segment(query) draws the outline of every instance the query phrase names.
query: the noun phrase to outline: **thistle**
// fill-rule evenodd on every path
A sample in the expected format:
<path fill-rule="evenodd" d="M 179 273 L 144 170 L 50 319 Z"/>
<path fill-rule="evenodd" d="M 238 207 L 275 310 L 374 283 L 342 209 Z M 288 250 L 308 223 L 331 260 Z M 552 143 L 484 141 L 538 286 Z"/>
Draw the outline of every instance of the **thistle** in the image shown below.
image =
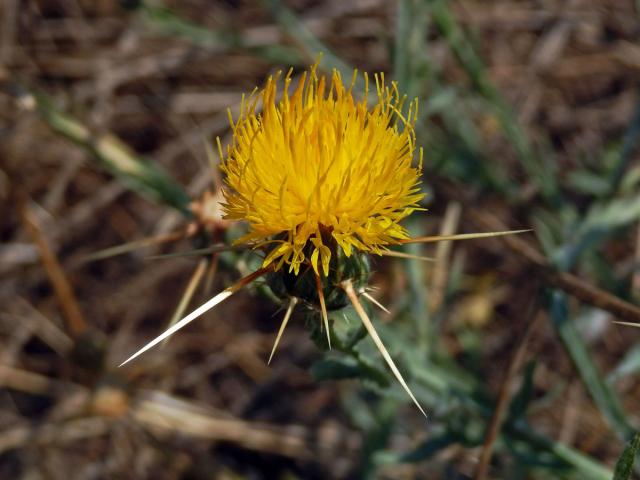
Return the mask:
<path fill-rule="evenodd" d="M 245 221 L 249 227 L 248 233 L 236 242 L 264 253 L 262 267 L 226 289 L 176 323 L 124 362 L 128 362 L 159 343 L 257 278 L 266 275 L 268 287 L 288 306 L 269 358 L 270 362 L 295 306 L 301 302 L 319 311 L 330 348 L 330 334 L 327 310 L 339 309 L 351 304 L 394 375 L 423 414 L 423 410 L 400 373 L 360 302 L 360 296 L 373 300 L 365 291 L 369 276 L 369 255 L 404 256 L 389 247 L 404 243 L 465 239 L 500 235 L 517 232 L 498 232 L 437 237 L 411 238 L 400 222 L 419 208 L 421 198 L 422 150 L 417 153 L 414 127 L 418 113 L 417 99 L 406 105 L 406 97 L 401 96 L 395 83 L 386 86 L 383 74 L 375 75 L 375 101 L 369 106 L 369 76 L 364 74 L 364 96 L 357 100 L 353 90 L 358 75 L 355 71 L 349 87 L 345 86 L 339 73 L 334 70 L 330 79 L 318 73 L 313 65 L 299 80 L 295 89 L 291 89 L 291 70 L 282 80 L 280 74 L 269 78 L 261 91 L 243 100 L 237 121 L 229 113 L 233 139 L 225 154 L 218 138 L 218 147 L 225 176 L 223 192 L 225 219 Z M 278 101 L 278 84 L 284 84 Z"/>

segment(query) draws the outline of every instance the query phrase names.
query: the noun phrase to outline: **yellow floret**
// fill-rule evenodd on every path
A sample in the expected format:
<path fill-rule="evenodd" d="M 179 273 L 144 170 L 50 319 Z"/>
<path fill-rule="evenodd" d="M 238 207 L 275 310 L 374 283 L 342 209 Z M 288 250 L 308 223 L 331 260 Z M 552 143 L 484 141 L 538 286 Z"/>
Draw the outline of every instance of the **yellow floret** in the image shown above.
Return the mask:
<path fill-rule="evenodd" d="M 355 73 L 350 87 L 346 89 L 338 72 L 334 71 L 328 89 L 326 76 L 318 76 L 314 66 L 301 76 L 296 89 L 290 94 L 291 72 L 285 76 L 281 99 L 277 100 L 280 75 L 270 77 L 262 90 L 242 104 L 238 121 L 231 120 L 233 140 L 224 157 L 222 168 L 226 175 L 224 191 L 226 218 L 247 221 L 251 231 L 238 241 L 271 241 L 273 246 L 264 260 L 264 267 L 273 263 L 276 270 L 288 263 L 290 271 L 298 274 L 301 264 L 310 262 L 317 275 L 319 260 L 324 274 L 328 276 L 332 238 L 348 257 L 353 249 L 377 253 L 409 236 L 399 222 L 415 210 L 420 199 L 421 155 L 418 166 L 413 166 L 415 143 L 414 125 L 417 115 L 417 102 L 411 102 L 406 117 L 401 112 L 404 101 L 393 82 L 390 87 L 384 86 L 384 77 L 376 75 L 377 102 L 368 107 L 368 79 L 365 73 L 365 96 L 357 101 L 354 96 Z"/>

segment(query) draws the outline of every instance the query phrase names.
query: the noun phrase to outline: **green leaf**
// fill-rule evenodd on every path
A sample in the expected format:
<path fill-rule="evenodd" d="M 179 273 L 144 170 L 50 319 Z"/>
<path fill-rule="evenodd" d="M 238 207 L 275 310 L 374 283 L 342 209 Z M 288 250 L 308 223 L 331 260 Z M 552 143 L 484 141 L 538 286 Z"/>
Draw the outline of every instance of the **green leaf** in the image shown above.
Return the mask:
<path fill-rule="evenodd" d="M 567 178 L 568 182 L 574 189 L 580 193 L 596 196 L 602 196 L 606 194 L 610 191 L 610 182 L 599 173 L 595 173 L 585 170 L 577 170 L 569 173 Z"/>
<path fill-rule="evenodd" d="M 585 219 L 581 230 L 585 231 L 596 230 L 608 230 L 625 226 L 635 222 L 640 218 L 640 194 L 627 198 L 613 200 L 604 204 L 598 204 L 591 208 Z"/>
<path fill-rule="evenodd" d="M 343 359 L 325 359 L 315 362 L 311 368 L 311 373 L 316 381 L 358 378 L 360 374 L 360 369 L 355 360 L 347 358 Z"/>
<path fill-rule="evenodd" d="M 442 450 L 456 443 L 459 439 L 448 431 L 435 435 L 430 435 L 414 449 L 406 453 L 400 454 L 395 454 L 378 455 L 378 462 L 382 464 L 407 463 L 418 463 L 429 459 Z"/>
<path fill-rule="evenodd" d="M 633 472 L 633 467 L 635 458 L 640 448 L 640 433 L 636 433 L 631 441 L 625 448 L 616 465 L 614 472 L 613 480 L 626 480 L 630 479 Z"/>
<path fill-rule="evenodd" d="M 395 399 L 385 398 L 377 404 L 374 414 L 376 421 L 369 430 L 364 433 L 361 469 L 363 479 L 377 478 L 376 473 L 378 465 L 377 454 L 382 452 L 387 446 L 389 442 L 397 416 L 397 405 Z"/>
<path fill-rule="evenodd" d="M 632 193 L 637 191 L 640 187 L 640 166 L 628 169 L 622 181 L 621 180 L 620 191 L 623 193 Z"/>
<path fill-rule="evenodd" d="M 608 375 L 607 380 L 610 384 L 629 375 L 640 372 L 640 345 L 636 345 L 627 352 L 622 360 L 610 374 Z"/>
<path fill-rule="evenodd" d="M 573 235 L 570 241 L 555 252 L 553 261 L 561 270 L 567 270 L 571 268 L 585 250 L 601 243 L 610 236 L 614 229 L 624 227 L 636 222 L 640 217 L 640 194 L 633 197 L 612 200 L 608 202 L 593 205 Z"/>
<path fill-rule="evenodd" d="M 328 380 L 354 379 L 367 380 L 371 381 L 380 388 L 387 388 L 391 385 L 388 376 L 383 372 L 360 358 L 348 357 L 336 358 L 324 359 L 317 362 L 311 367 L 311 372 L 314 378 L 319 381 Z"/>
<path fill-rule="evenodd" d="M 504 448 L 517 459 L 520 464 L 525 465 L 529 468 L 536 467 L 543 467 L 547 476 L 550 470 L 554 471 L 554 479 L 563 472 L 566 473 L 569 471 L 565 462 L 560 461 L 545 450 L 536 448 L 528 442 L 515 441 L 504 442 Z"/>
<path fill-rule="evenodd" d="M 516 421 L 517 419 L 525 416 L 528 408 L 533 398 L 534 391 L 533 378 L 536 365 L 536 361 L 531 361 L 525 366 L 524 376 L 521 387 L 517 393 L 512 399 L 509 412 L 509 416 L 511 420 Z"/>

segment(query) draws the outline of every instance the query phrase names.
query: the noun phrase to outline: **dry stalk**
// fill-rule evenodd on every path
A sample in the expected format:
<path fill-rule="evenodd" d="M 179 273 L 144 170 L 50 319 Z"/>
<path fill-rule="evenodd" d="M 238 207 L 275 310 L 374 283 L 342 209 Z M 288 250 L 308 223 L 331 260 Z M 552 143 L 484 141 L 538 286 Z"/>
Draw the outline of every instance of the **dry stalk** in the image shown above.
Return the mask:
<path fill-rule="evenodd" d="M 75 338 L 79 337 L 87 328 L 86 322 L 82 314 L 74 294 L 73 290 L 61 265 L 50 246 L 38 223 L 38 221 L 32 209 L 26 203 L 21 211 L 23 223 L 38 248 L 44 269 L 53 287 L 56 296 L 64 315 L 70 335 Z"/>
<path fill-rule="evenodd" d="M 501 429 L 505 413 L 511 397 L 510 394 L 515 376 L 519 370 L 526 352 L 526 348 L 530 338 L 541 318 L 535 305 L 537 299 L 534 299 L 527 316 L 525 330 L 516 348 L 513 353 L 508 365 L 507 371 L 500 388 L 496 405 L 486 432 L 481 454 L 474 476 L 475 480 L 485 480 L 487 477 L 487 473 L 493 450 L 493 447 Z"/>

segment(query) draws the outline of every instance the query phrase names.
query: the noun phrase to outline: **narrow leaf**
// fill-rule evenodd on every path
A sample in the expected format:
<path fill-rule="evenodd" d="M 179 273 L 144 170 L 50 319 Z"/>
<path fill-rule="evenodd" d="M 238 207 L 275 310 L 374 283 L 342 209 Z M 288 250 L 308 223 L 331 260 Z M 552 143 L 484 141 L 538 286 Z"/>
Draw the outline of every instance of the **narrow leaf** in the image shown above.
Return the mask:
<path fill-rule="evenodd" d="M 160 335 L 140 349 L 119 365 L 121 367 L 150 349 L 175 333 L 190 323 L 228 298 L 242 288 L 250 283 L 257 278 L 271 270 L 271 268 L 267 267 L 256 271 L 243 278 L 235 284 L 222 291 L 190 314 L 166 330 Z"/>
<path fill-rule="evenodd" d="M 630 443 L 626 446 L 615 467 L 613 480 L 628 480 L 632 478 L 634 461 L 637 454 L 640 449 L 640 433 L 636 433 Z"/>
<path fill-rule="evenodd" d="M 634 432 L 628 421 L 625 413 L 617 396 L 602 377 L 583 339 L 569 318 L 566 295 L 558 291 L 554 291 L 552 295 L 550 313 L 553 325 L 565 349 L 576 367 L 586 387 L 602 414 L 619 436 L 624 439 L 630 438 Z"/>
<path fill-rule="evenodd" d="M 372 339 L 396 378 L 406 392 L 413 401 L 423 415 L 427 417 L 425 412 L 406 383 L 402 375 L 396 366 L 379 336 L 367 314 L 361 304 L 350 280 L 346 280 L 342 284 L 354 308 L 359 316 Z"/>

